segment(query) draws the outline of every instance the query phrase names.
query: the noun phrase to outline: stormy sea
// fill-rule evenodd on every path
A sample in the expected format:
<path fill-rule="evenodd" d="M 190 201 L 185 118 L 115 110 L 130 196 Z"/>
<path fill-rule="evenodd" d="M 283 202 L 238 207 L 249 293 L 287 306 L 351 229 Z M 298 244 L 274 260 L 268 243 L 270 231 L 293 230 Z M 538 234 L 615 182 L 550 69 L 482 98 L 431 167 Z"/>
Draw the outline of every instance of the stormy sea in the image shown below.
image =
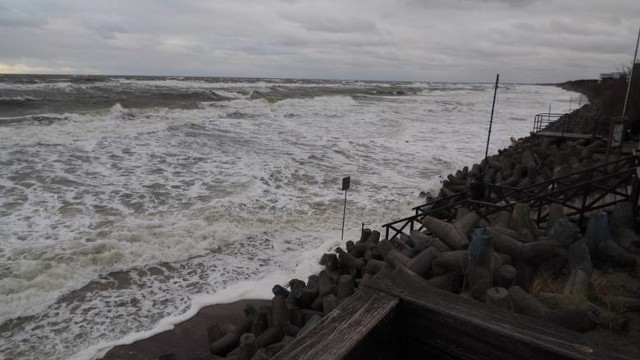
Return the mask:
<path fill-rule="evenodd" d="M 269 297 L 271 285 L 317 272 L 320 255 L 340 244 L 344 197 L 340 187 L 343 176 L 351 176 L 351 188 L 347 195 L 345 240 L 358 238 L 362 225 L 378 230 L 382 224 L 411 214 L 410 208 L 424 201 L 418 194 L 435 190 L 444 176 L 483 159 L 494 89 L 492 83 L 381 82 L 269 79 L 92 76 L 0 75 L 0 359 L 93 359 L 113 345 L 145 337 L 189 316 L 205 305 L 251 297 Z M 565 112 L 585 101 L 577 95 L 553 86 L 501 84 L 498 93 L 489 153 L 509 145 L 511 137 L 522 137 L 531 132 L 533 115 L 542 111 Z"/>

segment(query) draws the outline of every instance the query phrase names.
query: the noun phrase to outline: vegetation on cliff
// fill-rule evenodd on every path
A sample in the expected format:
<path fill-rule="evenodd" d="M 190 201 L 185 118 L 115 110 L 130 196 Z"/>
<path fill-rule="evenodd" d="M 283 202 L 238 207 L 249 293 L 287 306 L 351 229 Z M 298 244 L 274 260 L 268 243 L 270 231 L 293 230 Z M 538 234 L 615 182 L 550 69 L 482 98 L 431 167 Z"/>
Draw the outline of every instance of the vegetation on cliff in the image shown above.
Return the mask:
<path fill-rule="evenodd" d="M 583 113 L 587 113 L 592 116 L 595 116 L 605 122 L 609 122 L 611 118 L 621 117 L 628 85 L 627 79 L 623 77 L 618 79 L 594 80 L 582 80 L 570 81 L 557 85 L 562 88 L 584 94 L 588 99 L 590 103 L 582 109 Z M 626 111 L 627 125 L 633 136 L 636 137 L 640 135 L 640 64 L 635 64 L 631 84 Z"/>

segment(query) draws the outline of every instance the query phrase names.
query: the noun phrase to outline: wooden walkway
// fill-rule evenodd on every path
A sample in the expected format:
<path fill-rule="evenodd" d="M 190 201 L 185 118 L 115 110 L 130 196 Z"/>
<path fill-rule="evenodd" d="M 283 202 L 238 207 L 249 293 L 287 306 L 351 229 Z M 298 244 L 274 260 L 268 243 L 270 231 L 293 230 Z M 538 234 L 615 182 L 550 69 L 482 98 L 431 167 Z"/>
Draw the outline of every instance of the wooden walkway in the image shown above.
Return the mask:
<path fill-rule="evenodd" d="M 430 286 L 421 277 L 401 268 L 393 272 L 389 269 L 383 270 L 367 284 L 363 284 L 355 295 L 351 296 L 325 317 L 313 328 L 297 337 L 272 359 L 281 360 L 323 360 L 356 359 L 397 360 L 403 359 L 496 360 L 518 359 L 523 360 L 569 359 L 574 360 L 632 360 L 631 356 L 615 352 L 609 345 L 597 340 L 552 324 L 468 299 Z"/>

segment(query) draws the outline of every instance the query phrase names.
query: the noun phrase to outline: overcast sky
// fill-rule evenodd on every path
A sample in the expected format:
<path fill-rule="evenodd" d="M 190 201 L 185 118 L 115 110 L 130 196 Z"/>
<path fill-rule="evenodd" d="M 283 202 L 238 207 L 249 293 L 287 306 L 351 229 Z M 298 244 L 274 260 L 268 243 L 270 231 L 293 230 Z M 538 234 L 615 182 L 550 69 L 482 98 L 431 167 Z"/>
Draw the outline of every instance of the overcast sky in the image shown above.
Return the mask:
<path fill-rule="evenodd" d="M 600 72 L 609 72 L 630 65 L 640 21 L 640 0 L 274 0 L 0 0 L 0 73 L 49 73 L 271 77 L 433 81 L 492 81 L 499 72 L 503 82 L 555 82 L 584 78 L 597 78 Z"/>

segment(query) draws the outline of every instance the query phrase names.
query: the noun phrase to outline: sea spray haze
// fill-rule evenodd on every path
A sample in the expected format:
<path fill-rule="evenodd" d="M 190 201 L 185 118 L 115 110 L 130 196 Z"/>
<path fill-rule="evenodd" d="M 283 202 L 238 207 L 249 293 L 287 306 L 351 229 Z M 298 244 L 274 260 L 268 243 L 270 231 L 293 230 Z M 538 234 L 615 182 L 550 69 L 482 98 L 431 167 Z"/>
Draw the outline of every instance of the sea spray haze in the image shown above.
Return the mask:
<path fill-rule="evenodd" d="M 352 187 L 348 197 L 347 239 L 356 238 L 362 221 L 377 229 L 383 223 L 410 214 L 410 207 L 419 203 L 418 192 L 435 190 L 443 175 L 482 159 L 494 86 L 488 84 L 404 83 L 259 79 L 3 76 L 0 83 L 0 357 L 30 359 L 92 358 L 113 341 L 156 328 L 161 319 L 187 312 L 195 295 L 212 294 L 211 302 L 247 296 L 267 296 L 272 283 L 296 276 L 305 277 L 315 270 L 320 254 L 339 244 L 342 211 L 341 176 L 352 175 Z M 571 96 L 575 105 L 577 95 L 551 86 L 503 85 L 499 91 L 491 148 L 492 153 L 508 144 L 510 136 L 522 137 L 530 132 L 532 114 L 548 110 L 567 111 Z M 207 297 L 200 296 L 195 308 L 207 304 Z M 220 297 L 231 286 L 236 290 Z"/>

